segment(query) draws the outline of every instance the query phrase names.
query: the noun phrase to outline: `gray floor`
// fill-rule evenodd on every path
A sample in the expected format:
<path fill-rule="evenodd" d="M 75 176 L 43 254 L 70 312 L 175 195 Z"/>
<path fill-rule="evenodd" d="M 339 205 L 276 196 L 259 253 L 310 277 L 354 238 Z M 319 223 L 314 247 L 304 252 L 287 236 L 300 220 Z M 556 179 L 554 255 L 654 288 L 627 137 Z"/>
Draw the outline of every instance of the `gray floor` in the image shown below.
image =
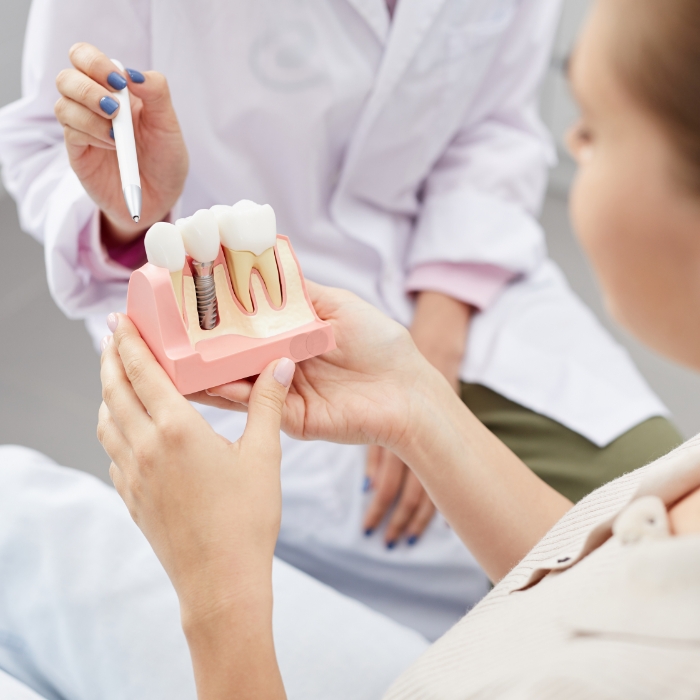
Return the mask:
<path fill-rule="evenodd" d="M 66 319 L 53 303 L 45 282 L 42 247 L 20 231 L 13 200 L 0 193 L 0 242 L 4 261 L 4 283 L 0 289 L 0 324 L 3 330 L 0 339 L 0 443 L 20 443 L 40 450 L 63 464 L 83 469 L 107 480 L 108 461 L 95 437 L 96 415 L 100 401 L 99 362 L 82 323 Z M 682 431 L 688 435 L 700 430 L 700 413 L 695 406 L 696 397 L 700 396 L 700 377 L 658 358 L 613 328 L 613 330 L 630 349 L 631 353 L 651 383 L 672 410 Z M 542 219 L 546 229 L 552 255 L 563 267 L 576 291 L 604 318 L 602 305 L 589 269 L 570 231 L 564 198 L 553 194 L 548 197 Z"/>

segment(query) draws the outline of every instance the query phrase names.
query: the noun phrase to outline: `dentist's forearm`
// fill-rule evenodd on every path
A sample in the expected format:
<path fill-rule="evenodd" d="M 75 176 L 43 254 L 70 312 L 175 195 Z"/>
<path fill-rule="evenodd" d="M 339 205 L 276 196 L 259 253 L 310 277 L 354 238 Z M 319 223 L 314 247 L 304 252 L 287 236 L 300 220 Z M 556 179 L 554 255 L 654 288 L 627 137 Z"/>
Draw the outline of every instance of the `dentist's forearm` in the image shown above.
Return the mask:
<path fill-rule="evenodd" d="M 514 454 L 476 419 L 437 371 L 426 365 L 420 385 L 409 399 L 412 409 L 411 426 L 404 441 L 395 451 L 419 478 L 435 504 L 493 581 L 498 581 L 527 554 L 530 550 L 571 507 L 570 502 L 542 481 Z"/>

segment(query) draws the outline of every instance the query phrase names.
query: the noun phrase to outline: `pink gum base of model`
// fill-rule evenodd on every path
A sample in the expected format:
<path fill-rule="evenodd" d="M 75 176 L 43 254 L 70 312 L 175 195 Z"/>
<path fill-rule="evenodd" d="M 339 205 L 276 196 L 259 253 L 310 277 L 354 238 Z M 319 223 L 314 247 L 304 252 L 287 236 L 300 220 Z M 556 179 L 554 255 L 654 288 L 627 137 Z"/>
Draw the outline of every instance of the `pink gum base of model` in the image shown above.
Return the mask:
<path fill-rule="evenodd" d="M 169 270 L 148 263 L 133 272 L 129 282 L 127 300 L 127 314 L 160 364 L 165 370 L 180 393 L 185 395 L 258 374 L 272 361 L 286 357 L 298 362 L 334 349 L 336 345 L 330 324 L 319 319 L 310 301 L 297 259 L 292 250 L 295 264 L 299 268 L 304 295 L 315 320 L 290 331 L 266 338 L 256 338 L 233 334 L 222 335 L 198 342 L 197 347 L 193 347 L 177 302 Z M 214 266 L 223 265 L 230 286 L 230 278 L 221 248 Z M 287 299 L 283 288 L 283 302 Z M 187 275 L 190 270 L 186 269 L 182 272 Z M 284 304 L 279 313 L 284 313 Z M 288 241 L 283 235 L 280 239 Z"/>

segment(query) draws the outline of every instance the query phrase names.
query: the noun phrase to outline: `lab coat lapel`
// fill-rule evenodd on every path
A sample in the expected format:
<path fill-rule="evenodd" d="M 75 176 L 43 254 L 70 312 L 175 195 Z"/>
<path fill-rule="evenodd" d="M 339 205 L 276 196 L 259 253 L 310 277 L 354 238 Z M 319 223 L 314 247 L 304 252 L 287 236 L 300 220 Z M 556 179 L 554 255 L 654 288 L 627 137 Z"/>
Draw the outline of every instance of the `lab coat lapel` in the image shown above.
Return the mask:
<path fill-rule="evenodd" d="M 385 45 L 389 34 L 389 15 L 385 0 L 346 0 L 366 22 L 378 38 L 382 45 Z"/>
<path fill-rule="evenodd" d="M 374 120 L 383 107 L 393 88 L 399 80 L 423 41 L 439 12 L 447 0 L 398 0 L 384 56 L 372 91 L 359 122 L 353 138 L 349 146 L 345 162 L 344 175 L 351 169 L 362 148 Z M 347 0 L 357 7 L 368 0 Z"/>
<path fill-rule="evenodd" d="M 368 105 L 368 112 L 372 107 L 378 109 L 395 84 L 400 78 L 423 41 L 441 9 L 447 0 L 398 0 L 394 14 L 389 40 L 373 94 L 373 98 Z M 376 104 L 372 105 L 373 100 Z"/>
<path fill-rule="evenodd" d="M 348 198 L 347 187 L 361 158 L 374 122 L 386 103 L 394 87 L 401 78 L 447 0 L 398 0 L 395 11 L 384 56 L 373 88 L 348 148 L 344 164 L 331 208 L 340 223 L 350 235 L 378 250 L 388 243 L 373 226 L 352 225 L 352 219 L 357 225 L 363 220 L 356 207 Z M 347 0 L 357 7 L 365 0 Z"/>

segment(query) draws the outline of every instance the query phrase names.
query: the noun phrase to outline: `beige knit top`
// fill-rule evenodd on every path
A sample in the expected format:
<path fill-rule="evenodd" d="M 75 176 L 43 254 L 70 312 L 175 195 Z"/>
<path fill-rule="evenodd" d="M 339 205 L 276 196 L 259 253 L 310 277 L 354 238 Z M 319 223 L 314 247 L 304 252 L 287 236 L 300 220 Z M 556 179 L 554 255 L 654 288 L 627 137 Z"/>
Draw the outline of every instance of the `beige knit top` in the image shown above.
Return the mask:
<path fill-rule="evenodd" d="M 666 507 L 700 486 L 700 436 L 695 437 L 661 459 L 598 489 L 569 511 L 492 592 L 406 671 L 387 692 L 385 700 L 465 700 L 469 698 L 529 699 L 538 700 L 700 698 L 700 535 L 670 536 Z"/>

